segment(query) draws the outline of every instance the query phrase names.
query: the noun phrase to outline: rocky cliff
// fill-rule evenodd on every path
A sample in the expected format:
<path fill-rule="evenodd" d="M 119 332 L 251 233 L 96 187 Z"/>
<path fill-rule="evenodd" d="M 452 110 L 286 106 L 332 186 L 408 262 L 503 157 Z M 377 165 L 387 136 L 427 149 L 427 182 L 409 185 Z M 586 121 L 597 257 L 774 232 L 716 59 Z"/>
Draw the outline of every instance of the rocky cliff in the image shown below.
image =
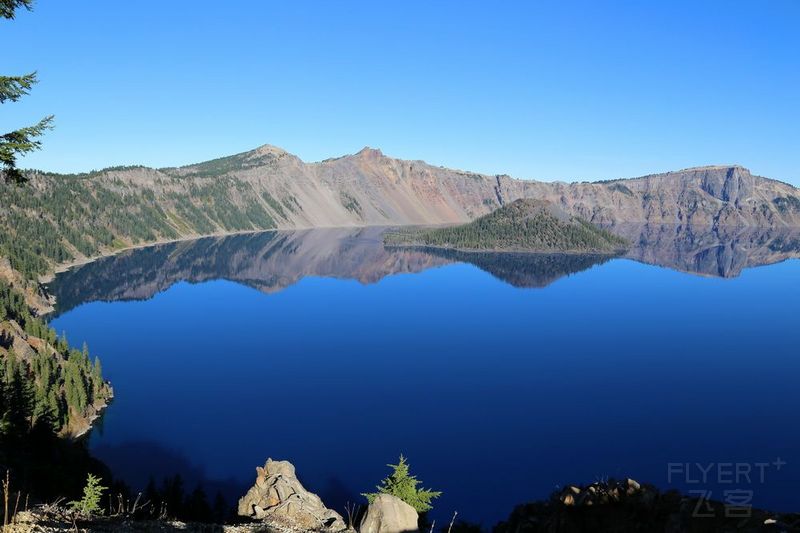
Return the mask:
<path fill-rule="evenodd" d="M 365 148 L 356 154 L 309 164 L 277 147 L 263 146 L 254 151 L 210 162 L 180 168 L 159 170 L 137 169 L 119 173 L 101 173 L 96 178 L 100 183 L 112 176 L 141 187 L 155 187 L 159 176 L 177 176 L 199 180 L 223 176 L 230 176 L 259 194 L 280 228 L 363 225 L 430 224 L 466 222 L 518 198 L 537 198 L 550 201 L 571 213 L 596 223 L 683 223 L 707 225 L 800 226 L 800 191 L 790 185 L 753 175 L 741 166 L 710 166 L 630 179 L 593 183 L 548 183 L 516 179 L 503 175 L 490 176 L 433 166 L 421 161 L 406 161 L 385 156 L 380 150 Z"/>

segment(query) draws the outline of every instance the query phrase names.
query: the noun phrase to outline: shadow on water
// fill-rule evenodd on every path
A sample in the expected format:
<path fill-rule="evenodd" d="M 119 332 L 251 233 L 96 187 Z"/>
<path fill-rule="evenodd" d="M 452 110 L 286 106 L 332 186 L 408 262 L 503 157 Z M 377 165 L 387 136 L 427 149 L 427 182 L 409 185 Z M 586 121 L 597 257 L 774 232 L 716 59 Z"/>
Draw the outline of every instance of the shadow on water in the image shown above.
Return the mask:
<path fill-rule="evenodd" d="M 111 445 L 104 443 L 92 447 L 92 454 L 108 466 L 117 478 L 121 479 L 135 492 L 144 491 L 151 480 L 159 487 L 165 479 L 180 476 L 186 490 L 190 491 L 199 486 L 209 495 L 221 494 L 227 502 L 234 503 L 243 495 L 252 484 L 252 480 L 239 480 L 232 478 L 223 480 L 210 478 L 202 467 L 192 464 L 182 453 L 167 448 L 156 442 L 139 441 Z M 255 470 L 252 477 L 255 479 Z"/>
<path fill-rule="evenodd" d="M 364 498 L 357 492 L 346 486 L 342 480 L 336 477 L 330 477 L 323 486 L 317 488 L 309 487 L 312 491 L 317 493 L 329 508 L 333 509 L 342 514 L 348 505 L 357 505 L 362 504 Z"/>
<path fill-rule="evenodd" d="M 256 475 L 255 469 L 249 473 L 240 472 L 242 478 L 217 479 L 209 476 L 202 467 L 192 463 L 184 454 L 155 442 L 143 441 L 115 444 L 100 443 L 92 448 L 92 454 L 110 468 L 115 477 L 124 481 L 134 494 L 138 492 L 146 492 L 148 485 L 153 483 L 160 488 L 178 476 L 187 495 L 198 486 L 210 497 L 221 495 L 229 507 L 235 507 L 236 503 L 249 489 L 253 485 Z M 346 486 L 342 480 L 332 476 L 323 485 L 306 484 L 306 488 L 319 495 L 328 507 L 343 512 L 347 505 L 363 500 L 359 493 Z"/>

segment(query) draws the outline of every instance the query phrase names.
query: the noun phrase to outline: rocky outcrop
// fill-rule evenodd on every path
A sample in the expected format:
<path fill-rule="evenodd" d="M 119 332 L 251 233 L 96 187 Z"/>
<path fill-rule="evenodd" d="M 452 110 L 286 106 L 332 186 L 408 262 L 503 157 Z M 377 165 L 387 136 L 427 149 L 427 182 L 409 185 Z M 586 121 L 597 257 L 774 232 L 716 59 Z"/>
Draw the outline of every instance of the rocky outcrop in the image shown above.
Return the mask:
<path fill-rule="evenodd" d="M 662 532 L 666 533 L 734 531 L 744 533 L 768 531 L 797 531 L 800 526 L 800 515 L 793 513 L 774 513 L 755 508 L 741 508 L 726 506 L 721 502 L 681 494 L 676 491 L 661 492 L 654 487 L 626 481 L 597 482 L 587 486 L 571 486 L 563 491 L 555 493 L 550 500 L 530 503 L 516 507 L 507 519 L 488 530 L 497 533 L 566 533 L 603 531 Z M 104 516 L 82 517 L 76 521 L 73 511 L 53 505 L 40 505 L 28 510 L 17 512 L 3 530 L 8 533 L 64 533 L 78 531 L 128 533 L 149 531 L 195 533 L 303 533 L 307 530 L 284 524 L 259 522 L 229 524 L 187 523 L 169 520 L 135 519 L 129 516 Z M 579 495 L 583 503 L 564 503 L 558 497 L 565 493 Z M 477 526 L 456 522 L 452 531 L 483 531 Z M 596 494 L 590 497 L 580 496 L 589 493 Z M 440 531 L 450 531 L 447 525 Z"/>
<path fill-rule="evenodd" d="M 409 533 L 418 531 L 418 524 L 419 516 L 415 509 L 408 504 L 396 497 L 388 494 L 378 494 L 370 504 L 360 523 L 358 533 Z"/>
<path fill-rule="evenodd" d="M 39 316 L 53 311 L 53 303 L 52 299 L 44 290 L 41 286 L 26 279 L 17 271 L 12 268 L 8 258 L 0 256 L 0 282 L 4 282 L 20 291 L 24 297 L 32 315 Z"/>
<path fill-rule="evenodd" d="M 571 485 L 553 494 L 549 501 L 539 501 L 516 507 L 507 520 L 494 527 L 493 533 L 543 533 L 611 531 L 655 531 L 669 533 L 690 531 L 705 532 L 728 531 L 749 532 L 772 531 L 796 531 L 800 524 L 800 516 L 796 514 L 777 514 L 734 503 L 726 504 L 695 495 L 683 495 L 676 491 L 662 492 L 650 485 L 642 485 L 631 479 L 619 481 L 610 480 L 582 486 Z"/>
<path fill-rule="evenodd" d="M 297 478 L 294 465 L 287 461 L 275 461 L 269 458 L 263 468 L 257 467 L 257 476 L 255 484 L 238 503 L 238 515 L 273 523 L 283 524 L 301 531 L 340 531 L 345 529 L 345 522 L 338 513 L 326 508 L 318 496 L 306 490 Z"/>
<path fill-rule="evenodd" d="M 652 492 L 642 492 L 642 487 L 638 482 L 629 478 L 620 482 L 595 482 L 583 488 L 573 485 L 569 486 L 562 490 L 558 498 L 561 503 L 566 506 L 583 506 L 600 505 L 618 502 L 622 499 L 644 494 L 646 499 L 652 498 Z"/>

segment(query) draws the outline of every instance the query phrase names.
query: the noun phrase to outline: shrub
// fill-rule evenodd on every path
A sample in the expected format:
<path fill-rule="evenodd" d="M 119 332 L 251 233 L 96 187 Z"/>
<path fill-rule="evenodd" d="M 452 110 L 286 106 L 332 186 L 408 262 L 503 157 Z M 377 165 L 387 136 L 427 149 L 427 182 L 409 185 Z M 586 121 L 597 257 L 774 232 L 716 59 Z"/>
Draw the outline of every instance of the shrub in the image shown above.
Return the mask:
<path fill-rule="evenodd" d="M 69 507 L 83 515 L 90 515 L 100 511 L 100 503 L 103 493 L 107 488 L 100 484 L 101 478 L 88 473 L 87 482 L 83 491 L 83 496 L 81 500 L 69 502 Z"/>
<path fill-rule="evenodd" d="M 410 474 L 409 466 L 404 456 L 400 454 L 399 461 L 396 465 L 389 464 L 388 466 L 393 469 L 392 475 L 382 480 L 381 484 L 375 487 L 378 492 L 374 493 L 365 493 L 363 494 L 371 504 L 378 494 L 389 494 L 397 497 L 413 507 L 416 511 L 420 513 L 432 510 L 431 501 L 439 497 L 442 493 L 438 491 L 433 491 L 426 489 L 417 487 L 422 483 L 416 477 Z"/>

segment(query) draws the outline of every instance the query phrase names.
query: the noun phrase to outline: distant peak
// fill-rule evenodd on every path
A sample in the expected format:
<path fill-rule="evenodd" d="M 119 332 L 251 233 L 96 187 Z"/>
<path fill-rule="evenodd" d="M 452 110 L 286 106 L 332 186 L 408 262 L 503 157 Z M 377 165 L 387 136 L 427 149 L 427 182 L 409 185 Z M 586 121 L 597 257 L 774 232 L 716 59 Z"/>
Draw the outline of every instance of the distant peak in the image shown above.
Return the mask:
<path fill-rule="evenodd" d="M 376 149 L 366 146 L 354 155 L 364 157 L 369 157 L 374 158 L 383 157 L 383 153 L 380 149 Z"/>
<path fill-rule="evenodd" d="M 722 165 L 709 165 L 694 167 L 683 169 L 676 172 L 706 171 L 711 170 L 739 170 L 749 172 L 749 170 L 741 165 L 737 164 L 724 164 Z"/>
<path fill-rule="evenodd" d="M 268 144 L 265 144 L 259 147 L 252 151 L 259 155 L 270 155 L 268 154 L 278 155 L 287 154 L 287 151 L 279 147 Z"/>

